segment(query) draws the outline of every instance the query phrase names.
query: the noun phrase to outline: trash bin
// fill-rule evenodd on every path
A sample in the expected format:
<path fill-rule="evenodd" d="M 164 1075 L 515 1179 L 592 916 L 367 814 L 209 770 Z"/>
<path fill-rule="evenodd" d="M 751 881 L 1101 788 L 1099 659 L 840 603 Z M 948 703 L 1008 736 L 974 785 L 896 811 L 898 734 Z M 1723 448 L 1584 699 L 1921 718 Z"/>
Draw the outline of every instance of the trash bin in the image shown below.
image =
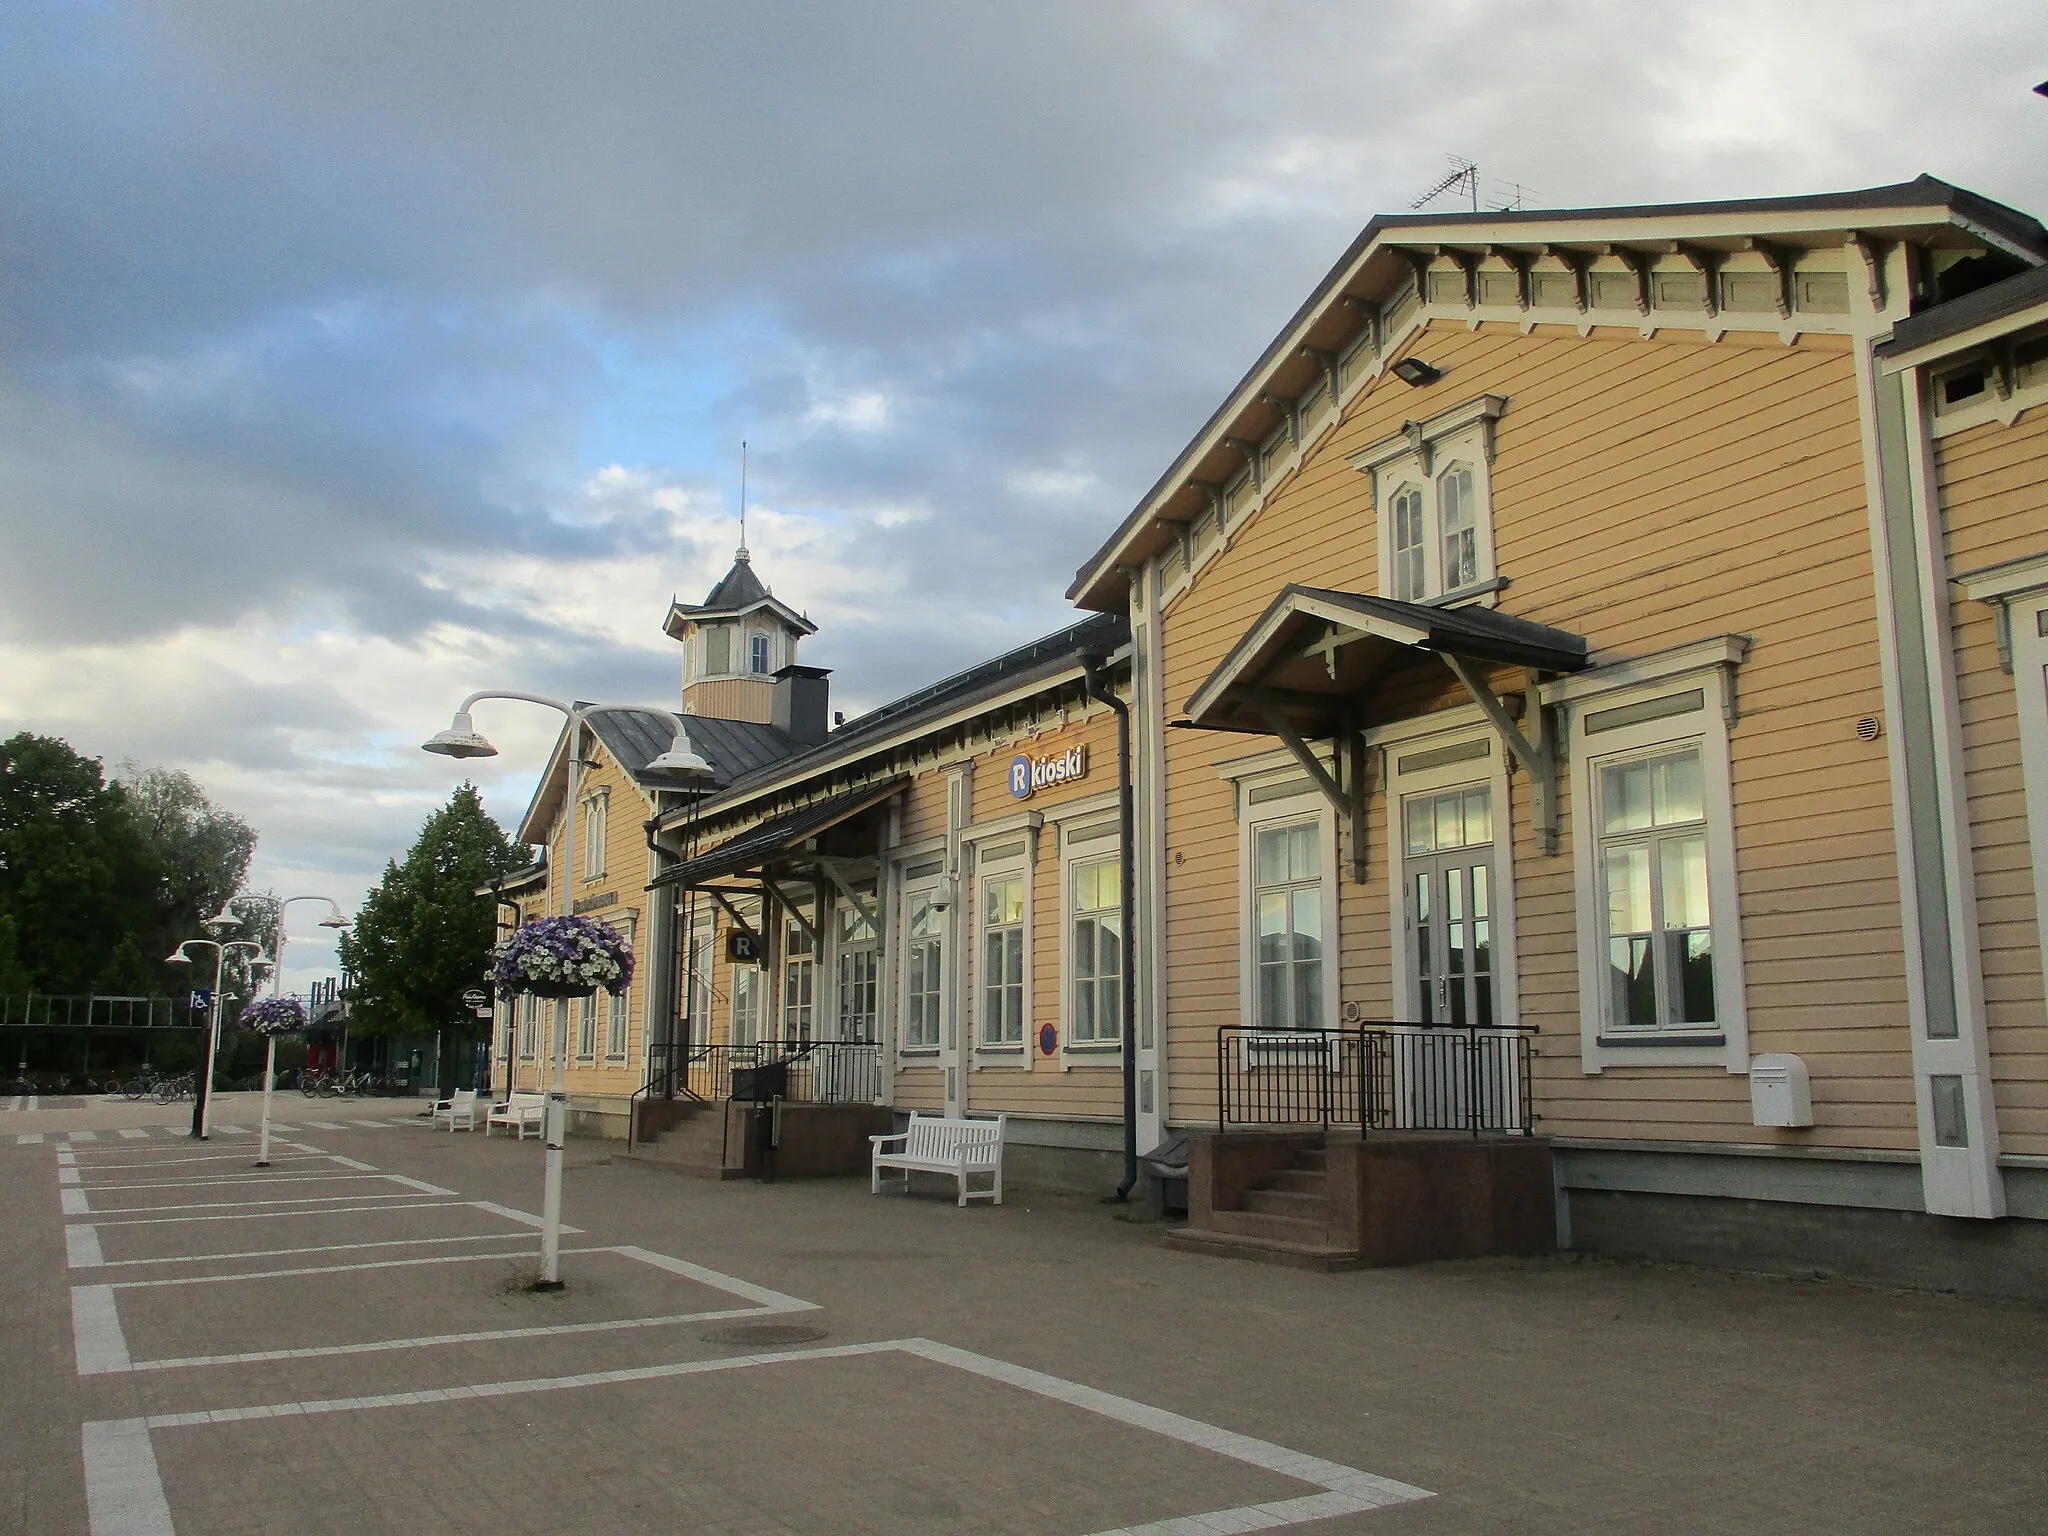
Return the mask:
<path fill-rule="evenodd" d="M 1188 1136 L 1179 1132 L 1142 1159 L 1148 1172 L 1153 1214 L 1162 1218 L 1170 1213 L 1186 1214 L 1188 1206 Z"/>
<path fill-rule="evenodd" d="M 764 1063 L 751 1067 L 738 1067 L 733 1070 L 731 1096 L 733 1100 L 761 1104 L 788 1097 L 790 1062 L 783 1060 Z"/>

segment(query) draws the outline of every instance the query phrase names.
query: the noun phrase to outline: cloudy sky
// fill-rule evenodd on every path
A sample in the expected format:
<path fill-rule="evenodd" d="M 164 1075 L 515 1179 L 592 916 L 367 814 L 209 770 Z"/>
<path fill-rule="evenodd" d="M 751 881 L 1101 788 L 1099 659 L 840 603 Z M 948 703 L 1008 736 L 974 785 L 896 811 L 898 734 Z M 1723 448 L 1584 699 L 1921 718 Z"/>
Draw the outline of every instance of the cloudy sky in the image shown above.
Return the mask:
<path fill-rule="evenodd" d="M 416 750 L 471 687 L 669 702 L 678 660 L 658 626 L 671 592 L 699 598 L 732 556 L 741 439 L 752 443 L 750 539 L 761 574 L 821 626 L 805 659 L 835 668 L 835 704 L 853 711 L 1063 622 L 1063 587 L 1373 212 L 1400 210 L 1460 152 L 1543 207 L 1796 193 L 1939 175 L 2038 213 L 2048 209 L 2043 29 L 2009 0 L 1884 3 L 1204 3 L 634 3 L 0 0 L 0 727 L 62 734 L 87 753 L 183 766 L 262 830 L 254 884 L 354 902 L 452 786 L 451 765 Z M 481 777 L 495 811 L 516 818 L 555 723 L 543 710 L 501 705 L 478 721 L 505 749 Z M 309 930 L 292 983 L 326 965 Z"/>

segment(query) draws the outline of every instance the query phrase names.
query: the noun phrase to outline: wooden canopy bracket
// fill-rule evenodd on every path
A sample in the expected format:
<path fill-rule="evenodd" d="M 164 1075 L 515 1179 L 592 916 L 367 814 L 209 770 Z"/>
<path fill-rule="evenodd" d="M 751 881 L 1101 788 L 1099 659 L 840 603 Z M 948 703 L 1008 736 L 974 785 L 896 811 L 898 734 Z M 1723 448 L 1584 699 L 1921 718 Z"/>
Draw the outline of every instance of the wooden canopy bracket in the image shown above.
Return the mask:
<path fill-rule="evenodd" d="M 845 880 L 832 861 L 819 860 L 819 865 L 832 886 L 840 896 L 854 906 L 862 918 L 876 934 L 880 934 L 880 923 L 877 907 L 872 905 Z"/>
<path fill-rule="evenodd" d="M 764 889 L 772 894 L 779 906 L 792 918 L 811 940 L 815 950 L 823 950 L 818 930 L 811 920 L 807 919 L 799 907 L 773 878 L 763 873 L 762 880 Z"/>
<path fill-rule="evenodd" d="M 1362 884 L 1366 881 L 1368 817 L 1364 765 L 1364 742 L 1360 732 L 1345 732 L 1348 748 L 1350 791 L 1341 785 L 1287 720 L 1278 702 L 1262 691 L 1250 695 L 1254 707 L 1348 827 L 1353 881 Z"/>
<path fill-rule="evenodd" d="M 761 936 L 756 933 L 725 892 L 712 887 L 703 887 L 707 894 L 711 895 L 715 903 L 726 912 L 733 925 L 754 941 L 758 951 L 765 952 Z"/>
<path fill-rule="evenodd" d="M 1532 786 L 1532 820 L 1541 852 L 1547 856 L 1557 854 L 1560 840 L 1560 821 L 1557 799 L 1557 764 L 1544 711 L 1539 704 L 1532 714 L 1534 741 L 1527 736 L 1492 690 L 1482 673 L 1466 659 L 1439 651 L 1441 657 L 1491 723 L 1515 759 L 1529 772 Z M 1537 697 L 1533 684 L 1529 696 Z"/>

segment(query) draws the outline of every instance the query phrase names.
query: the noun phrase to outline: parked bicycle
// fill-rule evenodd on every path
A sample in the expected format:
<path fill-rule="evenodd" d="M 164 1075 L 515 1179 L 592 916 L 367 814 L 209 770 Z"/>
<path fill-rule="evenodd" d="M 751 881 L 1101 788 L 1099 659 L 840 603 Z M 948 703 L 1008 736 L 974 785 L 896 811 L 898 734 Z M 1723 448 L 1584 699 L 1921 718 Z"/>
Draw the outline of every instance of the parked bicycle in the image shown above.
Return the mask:
<path fill-rule="evenodd" d="M 158 1079 L 154 1087 L 154 1095 L 158 1104 L 168 1104 L 175 1101 L 193 1097 L 196 1092 L 196 1073 L 186 1073 Z"/>

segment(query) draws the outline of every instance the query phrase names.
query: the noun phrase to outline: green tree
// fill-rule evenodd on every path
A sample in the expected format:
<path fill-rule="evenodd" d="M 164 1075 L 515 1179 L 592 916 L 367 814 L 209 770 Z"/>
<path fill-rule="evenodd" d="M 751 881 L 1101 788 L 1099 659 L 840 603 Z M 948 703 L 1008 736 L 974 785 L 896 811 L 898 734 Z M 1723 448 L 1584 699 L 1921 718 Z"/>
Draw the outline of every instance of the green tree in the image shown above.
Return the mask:
<path fill-rule="evenodd" d="M 11 915 L 0 912 L 0 997 L 23 994 L 32 990 L 30 978 L 19 957 L 19 947 L 15 921 Z"/>
<path fill-rule="evenodd" d="M 81 993 L 90 990 L 124 936 L 151 933 L 155 927 L 161 871 L 152 848 L 139 831 L 123 789 L 106 781 L 99 760 L 81 756 L 61 739 L 22 732 L 0 743 L 0 914 L 12 918 L 18 963 L 36 992 Z"/>
<path fill-rule="evenodd" d="M 489 880 L 524 866 L 525 854 L 484 810 L 477 787 L 466 783 L 425 824 L 404 860 L 391 862 L 339 944 L 341 963 L 353 976 L 350 1030 L 364 1034 L 427 1035 L 446 1030 L 452 1040 L 481 1034 L 489 1026 L 461 1004 L 461 993 L 484 982 L 497 919 L 493 902 L 474 893 Z"/>
<path fill-rule="evenodd" d="M 183 939 L 199 935 L 203 920 L 217 912 L 240 890 L 259 837 L 245 819 L 214 805 L 200 784 L 182 769 L 146 768 L 124 761 L 118 779 L 136 828 L 153 854 L 158 877 L 155 892 L 156 921 L 138 937 L 159 957 Z M 232 909 L 247 922 L 256 908 L 245 896 Z M 274 926 L 263 934 L 242 931 L 234 937 L 261 939 L 269 949 Z"/>
<path fill-rule="evenodd" d="M 145 956 L 138 937 L 132 933 L 123 936 L 115 946 L 91 987 L 92 992 L 105 996 L 138 996 L 161 995 L 165 992 L 164 970 L 160 956 Z M 5 985 L 0 985 L 0 992 L 6 991 Z"/>

